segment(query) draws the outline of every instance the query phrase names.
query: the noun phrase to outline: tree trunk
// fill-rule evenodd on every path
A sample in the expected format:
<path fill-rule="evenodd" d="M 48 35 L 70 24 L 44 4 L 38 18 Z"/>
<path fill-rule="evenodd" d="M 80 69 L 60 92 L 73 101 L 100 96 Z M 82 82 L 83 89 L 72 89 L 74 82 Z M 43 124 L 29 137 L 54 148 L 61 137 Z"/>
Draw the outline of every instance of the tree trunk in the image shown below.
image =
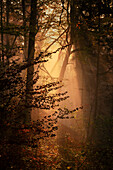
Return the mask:
<path fill-rule="evenodd" d="M 4 50 L 3 37 L 3 0 L 1 0 L 1 4 L 0 2 L 1 8 L 1 60 L 4 64 Z"/>
<path fill-rule="evenodd" d="M 9 9 L 10 1 L 8 0 L 6 2 L 6 18 L 7 20 L 6 25 L 8 29 L 9 23 L 9 11 L 10 7 Z M 10 52 L 9 48 L 10 48 L 9 40 L 9 36 L 10 35 L 6 34 L 6 53 L 9 49 Z M 7 61 L 9 67 L 9 58 L 8 54 L 6 54 L 7 56 Z"/>
<path fill-rule="evenodd" d="M 28 59 L 27 58 L 27 36 L 26 23 L 26 11 L 25 0 L 22 0 L 22 4 L 23 16 L 23 23 L 24 37 L 24 60 Z"/>
<path fill-rule="evenodd" d="M 65 58 L 63 62 L 63 66 L 62 66 L 59 78 L 59 80 L 63 80 L 66 68 L 66 67 L 68 63 L 69 57 L 71 52 L 72 44 L 68 46 L 67 49 Z"/>
<path fill-rule="evenodd" d="M 33 0 L 33 1 L 31 0 L 31 9 L 30 24 L 29 40 L 28 53 L 28 64 L 32 64 L 30 67 L 27 68 L 27 77 L 26 92 L 26 107 L 31 105 L 32 103 L 33 95 L 32 97 L 33 85 L 33 79 L 34 69 L 34 65 L 32 63 L 33 63 L 34 59 L 35 47 L 35 43 L 36 27 L 36 12 L 37 0 Z M 29 108 L 26 109 L 25 118 L 25 122 L 29 122 L 31 118 L 31 109 Z"/>

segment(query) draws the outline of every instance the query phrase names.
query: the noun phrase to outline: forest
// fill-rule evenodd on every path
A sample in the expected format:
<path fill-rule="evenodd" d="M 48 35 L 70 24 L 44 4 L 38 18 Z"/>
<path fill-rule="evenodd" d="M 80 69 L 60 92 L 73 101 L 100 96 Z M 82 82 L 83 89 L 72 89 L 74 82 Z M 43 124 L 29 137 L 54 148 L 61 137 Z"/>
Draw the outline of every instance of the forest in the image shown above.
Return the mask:
<path fill-rule="evenodd" d="M 12 169 L 17 170 L 95 170 L 113 170 L 113 0 L 0 0 L 0 170 L 8 170 Z"/>

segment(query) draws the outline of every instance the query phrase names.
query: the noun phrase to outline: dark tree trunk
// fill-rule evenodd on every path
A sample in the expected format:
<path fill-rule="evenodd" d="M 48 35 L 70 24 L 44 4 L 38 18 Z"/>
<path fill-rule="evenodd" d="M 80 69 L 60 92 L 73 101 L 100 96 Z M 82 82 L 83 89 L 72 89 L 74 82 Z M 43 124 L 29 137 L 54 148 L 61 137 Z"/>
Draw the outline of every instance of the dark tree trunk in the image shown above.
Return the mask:
<path fill-rule="evenodd" d="M 28 64 L 29 64 L 33 63 L 34 59 L 35 47 L 35 43 L 36 27 L 36 12 L 37 0 L 33 0 L 33 1 L 31 0 L 31 9 L 30 24 L 29 40 L 28 53 L 28 60 L 27 58 Z M 30 106 L 32 103 L 32 99 L 33 83 L 33 79 L 34 69 L 34 65 L 32 64 L 31 66 L 27 68 L 27 77 L 26 92 L 26 106 Z M 27 110 L 25 116 L 25 122 L 29 122 L 31 118 L 31 109 L 27 108 Z"/>
<path fill-rule="evenodd" d="M 10 7 L 9 9 L 10 1 L 8 0 L 6 2 L 6 25 L 8 29 L 9 23 L 9 13 Z M 11 50 L 8 49 L 10 48 L 9 40 L 9 36 L 10 35 L 6 34 L 6 52 Z M 8 54 L 6 54 L 7 56 L 7 62 L 9 66 L 9 58 Z"/>
<path fill-rule="evenodd" d="M 27 1 L 23 0 L 22 0 L 22 4 L 23 16 L 23 23 L 24 37 L 24 60 L 28 59 L 27 58 L 27 36 L 26 23 L 26 6 L 25 2 Z"/>
<path fill-rule="evenodd" d="M 1 0 L 0 6 L 1 8 L 1 60 L 4 64 L 4 50 L 3 37 L 3 0 Z"/>

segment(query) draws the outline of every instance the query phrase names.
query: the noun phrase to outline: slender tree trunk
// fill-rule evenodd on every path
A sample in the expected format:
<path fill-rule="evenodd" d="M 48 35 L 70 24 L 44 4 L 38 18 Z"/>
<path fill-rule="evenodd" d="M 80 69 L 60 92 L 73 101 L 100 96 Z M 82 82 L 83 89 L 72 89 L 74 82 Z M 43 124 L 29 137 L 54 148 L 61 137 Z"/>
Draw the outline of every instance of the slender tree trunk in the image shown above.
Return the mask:
<path fill-rule="evenodd" d="M 75 14 L 74 8 L 75 10 L 74 5 L 74 0 L 71 0 L 70 5 L 71 10 L 70 13 L 71 28 L 72 29 L 68 32 L 70 32 L 70 38 L 69 36 L 70 40 L 70 43 L 68 44 L 72 44 L 67 47 L 66 55 L 64 60 L 63 65 L 61 69 L 60 75 L 59 76 L 59 80 L 63 80 L 63 79 L 65 72 L 67 64 L 68 64 L 69 58 L 70 55 L 73 42 L 74 28 L 73 28 L 75 17 L 74 13 Z"/>
<path fill-rule="evenodd" d="M 3 36 L 3 0 L 1 0 L 1 4 L 0 2 L 1 8 L 1 60 L 4 64 L 4 49 Z"/>
<path fill-rule="evenodd" d="M 33 63 L 34 59 L 35 47 L 35 43 L 36 27 L 36 12 L 37 0 L 33 0 L 33 1 L 31 0 L 31 9 L 30 24 L 29 40 L 28 53 L 28 60 L 27 58 L 28 64 L 32 64 L 30 67 L 27 68 L 27 77 L 26 92 L 26 106 L 30 106 L 32 103 L 33 95 L 32 97 L 33 87 L 33 79 L 34 69 L 34 65 L 32 63 Z M 25 116 L 25 122 L 29 122 L 31 118 L 31 109 L 27 108 L 27 110 Z"/>
<path fill-rule="evenodd" d="M 101 4 L 100 6 L 101 2 L 100 0 L 99 0 L 98 5 L 98 49 L 97 60 L 97 64 L 96 62 L 97 66 L 96 79 L 95 95 L 95 108 L 93 116 L 93 124 L 91 128 L 92 128 L 91 131 L 90 142 L 92 143 L 93 140 L 96 136 L 96 131 L 95 126 L 97 118 L 99 113 L 98 112 L 98 97 L 99 83 L 99 75 L 100 61 L 100 16 Z"/>
<path fill-rule="evenodd" d="M 67 63 L 68 65 L 69 58 L 71 51 L 72 45 L 69 45 L 67 48 L 66 55 L 64 60 L 63 65 L 61 69 L 60 75 L 59 76 L 59 80 L 63 80 L 66 69 Z"/>
<path fill-rule="evenodd" d="M 22 0 L 22 4 L 23 14 L 23 23 L 24 37 L 24 60 L 28 59 L 27 58 L 27 36 L 26 23 L 26 7 L 25 0 Z"/>
<path fill-rule="evenodd" d="M 98 106 L 98 95 L 99 81 L 99 74 L 100 60 L 100 37 L 98 40 L 98 48 L 97 61 L 97 66 L 96 79 L 96 83 L 95 96 L 95 107 L 94 120 L 97 118 Z M 100 32 L 100 14 L 99 17 L 99 27 L 98 25 L 99 29 L 99 34 Z"/>
<path fill-rule="evenodd" d="M 6 25 L 8 29 L 9 23 L 9 9 L 10 1 L 8 0 L 6 2 L 6 20 L 7 18 Z M 9 49 L 10 47 L 9 40 L 9 36 L 10 35 L 6 34 L 6 51 L 10 51 Z M 7 53 L 7 62 L 9 66 L 9 57 Z"/>

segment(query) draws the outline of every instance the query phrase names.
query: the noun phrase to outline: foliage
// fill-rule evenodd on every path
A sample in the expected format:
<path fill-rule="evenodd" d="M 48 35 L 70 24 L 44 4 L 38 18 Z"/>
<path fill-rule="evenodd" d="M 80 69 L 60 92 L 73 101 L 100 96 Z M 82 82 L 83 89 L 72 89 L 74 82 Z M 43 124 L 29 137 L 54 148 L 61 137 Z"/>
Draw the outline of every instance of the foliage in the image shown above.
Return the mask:
<path fill-rule="evenodd" d="M 84 144 L 79 143 L 80 147 L 76 144 L 74 142 L 69 135 L 66 136 L 65 141 L 65 147 L 59 146 L 56 143 L 56 131 L 58 127 L 57 123 L 59 119 L 71 119 L 75 117 L 70 114 L 81 108 L 77 108 L 73 110 L 69 110 L 66 108 L 59 108 L 59 102 L 66 100 L 69 97 L 67 91 L 65 92 L 52 94 L 52 92 L 58 90 L 63 86 L 62 82 L 53 80 L 49 83 L 42 84 L 38 84 L 40 79 L 39 72 L 43 63 L 47 62 L 49 57 L 54 53 L 70 45 L 68 41 L 69 31 L 71 25 L 71 34 L 74 45 L 78 45 L 78 51 L 82 51 L 82 57 L 89 56 L 97 56 L 98 50 L 98 43 L 101 48 L 101 58 L 103 57 L 107 58 L 109 68 L 112 68 L 112 49 L 113 45 L 112 30 L 113 25 L 112 22 L 112 1 L 98 1 L 82 0 L 60 1 L 50 1 L 46 0 L 42 1 L 37 1 L 37 13 L 35 30 L 29 27 L 30 21 L 30 1 L 25 0 L 26 9 L 24 11 L 21 0 L 12 1 L 5 0 L 7 1 L 2 1 L 1 10 L 1 27 L 0 34 L 1 32 L 0 63 L 0 164 L 2 165 L 2 169 L 51 169 L 75 169 L 93 169 L 98 168 L 103 169 L 107 169 L 110 163 L 112 167 L 112 151 L 110 145 L 112 145 L 112 120 L 104 118 L 99 118 L 96 123 L 98 133 L 96 136 L 99 140 L 103 138 L 106 148 L 100 148 L 89 147 L 85 148 Z M 36 122 L 32 122 L 26 123 L 25 116 L 26 112 L 26 108 L 33 108 L 49 110 L 54 109 L 49 115 L 41 115 L 41 118 Z M 25 48 L 28 48 L 29 31 L 37 33 L 35 36 L 38 48 L 36 46 L 35 56 L 31 63 L 28 62 L 28 59 L 23 57 Z M 37 66 L 37 70 L 33 74 L 33 83 L 34 89 L 28 92 L 29 99 L 26 104 L 26 86 L 29 82 L 26 81 L 26 69 L 33 65 Z M 56 42 L 60 45 L 60 48 L 51 52 L 49 48 Z M 66 40 L 64 44 L 64 36 Z M 62 29 L 65 32 L 61 33 Z"/>
<path fill-rule="evenodd" d="M 29 38 L 29 26 L 30 19 L 29 10 L 30 5 L 29 2 L 25 1 L 26 5 L 26 11 L 24 11 L 26 14 L 24 18 L 26 23 L 26 28 L 23 27 L 23 11 L 21 1 L 10 1 L 8 8 L 6 1 L 1 1 L 3 2 L 1 8 L 4 7 L 1 11 L 1 19 L 2 23 L 1 28 L 2 46 L 1 50 L 0 71 L 0 139 L 0 145 L 1 153 L 0 153 L 2 168 L 6 169 L 9 168 L 9 169 L 13 168 L 15 169 L 26 168 L 27 164 L 28 168 L 35 167 L 37 163 L 35 157 L 28 157 L 29 150 L 31 155 L 35 153 L 34 149 L 38 149 L 38 145 L 40 140 L 42 139 L 56 136 L 55 131 L 59 128 L 56 124 L 59 117 L 59 113 L 56 112 L 51 115 L 45 116 L 43 119 L 33 123 L 29 122 L 27 125 L 25 121 L 26 108 L 33 108 L 48 109 L 53 108 L 60 105 L 58 103 L 68 98 L 67 92 L 59 93 L 53 95 L 51 92 L 56 90 L 62 87 L 62 83 L 58 81 L 44 84 L 36 86 L 36 84 L 39 78 L 39 74 L 40 64 L 47 61 L 47 57 L 51 55 L 47 50 L 48 48 L 43 52 L 38 51 L 38 55 L 30 64 L 27 60 L 23 62 L 23 40 L 25 37 Z M 49 13 L 45 16 L 45 11 L 48 7 L 50 5 L 50 1 L 46 1 L 45 0 L 46 4 L 41 1 L 37 1 L 37 8 L 39 8 L 39 12 L 37 16 L 38 25 L 36 25 L 36 33 L 42 33 L 44 39 L 44 31 L 50 28 L 52 22 L 55 17 Z M 39 69 L 33 74 L 33 84 L 35 87 L 33 91 L 29 91 L 29 100 L 33 95 L 32 102 L 26 104 L 26 84 L 29 83 L 24 76 L 26 76 L 26 69 L 37 64 Z M 42 155 L 41 161 L 37 165 L 44 163 L 47 164 Z M 60 110 L 60 116 L 62 114 L 63 119 L 68 109 L 63 111 L 63 115 Z M 41 150 L 36 158 L 39 159 L 40 154 Z M 53 4 L 52 9 L 56 10 Z M 26 152 L 23 154 L 24 147 Z M 33 33 L 32 27 L 30 29 Z M 41 19 L 43 17 L 44 21 Z"/>

